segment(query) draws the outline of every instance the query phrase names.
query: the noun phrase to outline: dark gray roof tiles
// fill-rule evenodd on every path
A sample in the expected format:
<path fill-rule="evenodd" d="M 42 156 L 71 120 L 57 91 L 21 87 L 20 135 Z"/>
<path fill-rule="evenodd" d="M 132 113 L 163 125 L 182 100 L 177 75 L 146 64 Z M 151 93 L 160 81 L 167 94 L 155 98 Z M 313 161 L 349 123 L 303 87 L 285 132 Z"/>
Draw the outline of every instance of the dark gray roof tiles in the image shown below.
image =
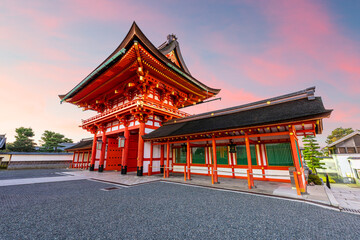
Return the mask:
<path fill-rule="evenodd" d="M 182 122 L 176 123 L 174 121 L 170 124 L 167 124 L 148 134 L 143 136 L 143 139 L 151 139 L 184 135 L 222 130 L 256 126 L 267 124 L 272 124 L 283 123 L 291 121 L 296 121 L 326 117 L 333 111 L 325 109 L 320 97 L 317 97 L 312 100 L 305 98 L 289 101 L 248 110 L 239 111 L 239 112 L 234 111 L 231 113 L 218 116 L 196 119 Z"/>

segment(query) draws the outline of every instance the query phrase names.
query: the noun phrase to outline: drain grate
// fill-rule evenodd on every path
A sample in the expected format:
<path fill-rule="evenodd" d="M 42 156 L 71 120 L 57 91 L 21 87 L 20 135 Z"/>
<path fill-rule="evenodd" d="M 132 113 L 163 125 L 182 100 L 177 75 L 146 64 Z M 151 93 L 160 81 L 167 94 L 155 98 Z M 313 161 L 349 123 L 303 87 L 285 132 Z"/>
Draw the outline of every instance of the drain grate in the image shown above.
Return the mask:
<path fill-rule="evenodd" d="M 351 213 L 360 214 L 360 209 L 354 209 L 346 208 L 342 208 L 341 212 L 342 211 L 343 212 L 347 212 Z"/>
<path fill-rule="evenodd" d="M 120 189 L 120 187 L 109 187 L 105 188 L 101 189 L 101 190 L 106 191 L 110 191 Z"/>

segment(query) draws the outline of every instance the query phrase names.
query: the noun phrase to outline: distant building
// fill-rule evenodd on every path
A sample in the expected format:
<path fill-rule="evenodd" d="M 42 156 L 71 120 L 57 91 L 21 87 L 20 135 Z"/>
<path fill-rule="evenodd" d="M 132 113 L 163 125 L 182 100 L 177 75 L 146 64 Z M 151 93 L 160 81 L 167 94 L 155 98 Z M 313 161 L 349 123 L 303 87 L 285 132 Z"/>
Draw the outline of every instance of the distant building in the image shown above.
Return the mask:
<path fill-rule="evenodd" d="M 65 151 L 69 152 L 73 152 L 73 159 L 71 165 L 72 168 L 75 168 L 88 169 L 90 165 L 91 151 L 92 151 L 93 139 L 91 138 L 84 138 L 86 139 L 82 139 L 79 143 L 76 143 L 71 146 L 67 148 L 65 148 Z"/>
<path fill-rule="evenodd" d="M 317 172 L 322 173 L 328 173 L 334 180 L 338 182 L 351 183 L 359 182 L 360 180 L 360 131 L 356 131 L 326 146 L 329 150 L 329 156 L 322 159 L 325 164 L 326 169 L 321 169 Z"/>

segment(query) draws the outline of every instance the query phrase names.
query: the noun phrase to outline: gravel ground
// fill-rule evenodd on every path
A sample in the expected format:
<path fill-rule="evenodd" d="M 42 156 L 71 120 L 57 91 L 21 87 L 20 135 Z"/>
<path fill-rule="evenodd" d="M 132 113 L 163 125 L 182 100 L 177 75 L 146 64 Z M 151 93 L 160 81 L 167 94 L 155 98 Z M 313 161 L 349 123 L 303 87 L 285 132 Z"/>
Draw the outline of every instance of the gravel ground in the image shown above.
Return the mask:
<path fill-rule="evenodd" d="M 33 178 L 44 177 L 51 177 L 62 176 L 60 175 L 55 173 L 60 172 L 72 171 L 73 170 L 65 169 L 27 169 L 25 170 L 0 170 L 0 180 L 13 179 Z"/>
<path fill-rule="evenodd" d="M 140 185 L 128 188 L 122 188 L 108 192 L 99 190 L 113 185 L 84 180 L 56 183 L 47 183 L 0 187 L 0 203 L 2 207 L 0 211 L 0 239 L 318 239 L 360 239 L 360 215 L 354 215 L 330 210 L 307 204 L 289 201 L 222 191 L 159 182 Z"/>

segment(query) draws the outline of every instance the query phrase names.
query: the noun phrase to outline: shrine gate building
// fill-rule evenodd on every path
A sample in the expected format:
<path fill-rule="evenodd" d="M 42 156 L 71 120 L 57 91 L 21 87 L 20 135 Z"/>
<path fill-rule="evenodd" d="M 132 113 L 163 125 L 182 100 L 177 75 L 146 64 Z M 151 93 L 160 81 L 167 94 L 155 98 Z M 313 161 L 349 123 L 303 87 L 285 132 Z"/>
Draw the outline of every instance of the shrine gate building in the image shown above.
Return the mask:
<path fill-rule="evenodd" d="M 167 41 L 157 48 L 145 36 L 134 22 L 126 37 L 113 53 L 81 82 L 65 95 L 60 95 L 61 102 L 68 102 L 87 110 L 97 111 L 98 115 L 83 121 L 81 127 L 94 135 L 89 166 L 90 171 L 121 170 L 121 174 L 136 171 L 137 175 L 164 173 L 165 178 L 174 172 L 184 173 L 186 179 L 190 179 L 192 174 L 211 176 L 213 183 L 218 182 L 218 177 L 241 178 L 248 179 L 250 188 L 255 180 L 290 182 L 289 168 L 293 168 L 295 178 L 301 191 L 305 191 L 306 182 L 298 142 L 298 136 L 315 135 L 322 132 L 322 119 L 330 116 L 331 111 L 324 108 L 321 98 L 314 96 L 315 87 L 277 97 L 239 106 L 191 116 L 179 109 L 184 107 L 201 103 L 217 94 L 221 90 L 207 86 L 193 77 L 184 62 L 177 39 L 174 35 L 169 35 Z"/>

